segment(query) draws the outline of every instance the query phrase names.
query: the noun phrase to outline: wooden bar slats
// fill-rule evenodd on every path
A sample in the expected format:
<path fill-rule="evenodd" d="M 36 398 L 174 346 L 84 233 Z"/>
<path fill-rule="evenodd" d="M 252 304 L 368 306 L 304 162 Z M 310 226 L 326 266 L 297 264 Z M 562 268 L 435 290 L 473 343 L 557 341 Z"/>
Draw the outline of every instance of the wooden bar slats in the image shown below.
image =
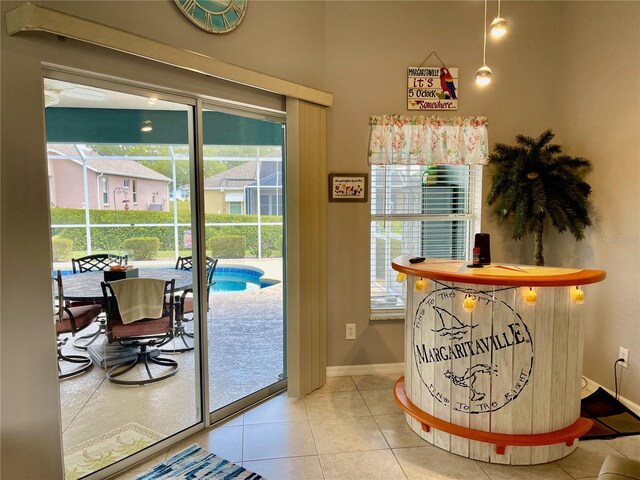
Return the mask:
<path fill-rule="evenodd" d="M 588 430 L 589 421 L 579 418 L 584 329 L 581 320 L 582 307 L 571 300 L 568 287 L 536 288 L 537 302 L 528 303 L 524 296 L 529 287 L 520 288 L 429 280 L 426 291 L 416 292 L 413 286 L 418 277 L 410 276 L 408 280 L 405 343 L 405 365 L 406 391 L 401 388 L 407 402 L 400 401 L 412 430 L 434 445 L 458 455 L 486 462 L 519 465 L 529 465 L 550 462 L 566 456 L 576 448 L 575 439 Z M 466 312 L 464 304 L 466 294 L 476 299 L 475 308 Z"/>

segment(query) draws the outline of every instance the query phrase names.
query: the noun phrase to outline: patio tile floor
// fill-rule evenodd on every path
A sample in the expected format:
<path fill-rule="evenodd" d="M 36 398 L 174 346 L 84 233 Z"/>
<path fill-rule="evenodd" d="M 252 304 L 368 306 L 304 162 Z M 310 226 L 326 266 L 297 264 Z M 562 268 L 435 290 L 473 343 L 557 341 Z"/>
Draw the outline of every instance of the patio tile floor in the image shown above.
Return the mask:
<path fill-rule="evenodd" d="M 135 422 L 163 435 L 169 436 L 200 421 L 196 413 L 196 376 L 194 352 L 161 355 L 173 358 L 179 363 L 179 371 L 175 376 L 157 383 L 138 387 L 116 385 L 106 380 L 106 370 L 95 365 L 86 373 L 60 382 L 63 437 L 63 446 L 67 449 L 131 422 Z M 283 287 L 281 283 L 260 290 L 210 295 L 211 310 L 207 316 L 210 389 L 210 403 L 213 410 L 278 381 L 278 375 L 283 372 Z M 265 277 L 279 279 L 277 266 L 282 262 L 272 262 L 265 270 Z M 82 353 L 72 347 L 71 338 L 62 350 L 67 353 Z M 187 329 L 192 329 L 193 325 L 190 321 Z M 254 260 L 253 265 L 263 266 Z"/>

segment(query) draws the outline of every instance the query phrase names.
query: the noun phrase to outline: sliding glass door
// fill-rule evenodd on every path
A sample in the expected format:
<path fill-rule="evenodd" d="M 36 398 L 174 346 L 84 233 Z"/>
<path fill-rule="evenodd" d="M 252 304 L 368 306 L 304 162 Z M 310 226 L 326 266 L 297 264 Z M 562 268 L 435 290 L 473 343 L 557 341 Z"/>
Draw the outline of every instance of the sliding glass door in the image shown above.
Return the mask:
<path fill-rule="evenodd" d="M 80 478 L 119 461 L 203 421 L 200 350 L 195 333 L 201 328 L 191 293 L 197 283 L 198 268 L 192 268 L 196 242 L 195 210 L 183 194 L 195 177 L 194 106 L 150 92 L 127 93 L 113 89 L 45 78 L 44 87 L 53 264 L 54 294 L 58 315 L 54 315 L 59 353 L 60 397 L 66 479 Z M 174 295 L 145 291 L 145 297 L 128 301 L 134 312 L 151 301 L 161 306 L 159 313 L 126 318 L 126 291 L 117 291 L 115 280 L 130 277 L 172 282 Z"/>
<path fill-rule="evenodd" d="M 284 115 L 210 104 L 201 110 L 197 98 L 180 97 L 98 81 L 53 74 L 44 83 L 51 232 L 54 321 L 56 325 L 65 469 L 67 479 L 83 478 L 170 438 L 210 424 L 286 387 L 284 196 L 285 186 Z M 139 279 L 152 280 L 164 290 L 133 295 L 134 301 L 126 300 L 127 290 L 143 284 Z M 157 315 L 148 312 L 149 294 L 156 300 Z M 201 124 L 203 133 L 200 145 L 195 138 Z M 128 311 L 143 312 L 131 319 Z"/>
<path fill-rule="evenodd" d="M 208 334 L 209 406 L 215 421 L 286 386 L 284 339 L 285 320 L 283 299 L 285 250 L 284 241 L 284 119 L 255 114 L 251 115 L 212 106 L 203 110 L 205 235 L 207 254 L 218 261 L 209 295 Z"/>

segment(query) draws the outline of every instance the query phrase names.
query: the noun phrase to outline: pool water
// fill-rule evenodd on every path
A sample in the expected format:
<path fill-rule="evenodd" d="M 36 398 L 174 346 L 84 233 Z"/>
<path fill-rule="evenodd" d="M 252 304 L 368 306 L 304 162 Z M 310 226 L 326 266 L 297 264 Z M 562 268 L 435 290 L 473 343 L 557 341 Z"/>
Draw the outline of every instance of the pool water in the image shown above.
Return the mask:
<path fill-rule="evenodd" d="M 248 291 L 257 290 L 273 285 L 273 283 L 261 281 L 264 272 L 257 270 L 247 268 L 231 267 L 217 267 L 213 277 L 214 284 L 211 290 L 212 294 L 222 294 L 232 292 Z"/>

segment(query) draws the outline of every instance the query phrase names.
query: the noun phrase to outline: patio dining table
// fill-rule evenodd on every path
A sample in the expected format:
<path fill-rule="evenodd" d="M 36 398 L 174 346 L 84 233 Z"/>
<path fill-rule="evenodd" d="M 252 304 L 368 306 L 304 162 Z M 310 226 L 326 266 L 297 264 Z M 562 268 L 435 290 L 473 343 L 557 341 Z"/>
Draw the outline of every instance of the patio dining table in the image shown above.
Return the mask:
<path fill-rule="evenodd" d="M 104 271 L 91 271 L 63 276 L 64 296 L 64 301 L 89 301 L 100 303 L 104 300 L 101 284 L 104 280 Z M 169 267 L 165 268 L 152 267 L 154 268 L 138 268 L 138 278 L 157 279 L 166 281 L 175 280 L 175 292 L 183 291 L 192 287 L 193 279 L 193 272 Z M 103 368 L 107 368 L 127 360 L 131 354 L 131 348 L 124 348 L 117 344 L 110 344 L 106 346 L 90 347 L 89 352 L 95 362 Z M 74 346 L 85 350 L 101 335 L 105 333 L 105 323 L 101 323 L 96 333 L 76 338 L 86 343 L 79 345 L 74 342 Z M 185 336 L 183 329 L 178 324 L 174 325 L 173 338 Z M 175 352 L 192 350 L 194 348 L 190 347 L 185 349 L 173 348 Z"/>
<path fill-rule="evenodd" d="M 64 300 L 79 301 L 102 301 L 103 295 L 101 284 L 104 280 L 104 271 L 92 271 L 82 273 L 67 275 L 63 276 L 64 296 Z M 149 278 L 165 280 L 166 281 L 175 280 L 175 290 L 178 291 L 188 289 L 192 287 L 193 277 L 193 272 L 191 271 L 172 268 L 139 268 L 139 278 Z"/>

